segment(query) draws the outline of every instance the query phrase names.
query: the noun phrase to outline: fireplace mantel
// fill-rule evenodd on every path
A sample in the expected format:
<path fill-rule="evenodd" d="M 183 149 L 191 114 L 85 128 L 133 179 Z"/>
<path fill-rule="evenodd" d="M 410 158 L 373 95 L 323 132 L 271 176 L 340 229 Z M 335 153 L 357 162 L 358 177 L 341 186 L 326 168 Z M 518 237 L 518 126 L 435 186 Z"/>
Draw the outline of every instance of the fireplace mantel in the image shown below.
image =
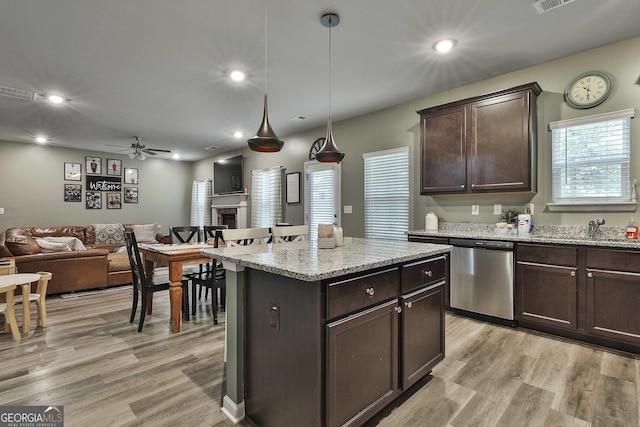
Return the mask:
<path fill-rule="evenodd" d="M 233 194 L 215 195 L 211 196 L 212 220 L 212 225 L 218 225 L 218 210 L 225 209 L 236 209 L 236 224 L 237 228 L 247 228 L 248 199 L 250 195 L 238 193 Z"/>

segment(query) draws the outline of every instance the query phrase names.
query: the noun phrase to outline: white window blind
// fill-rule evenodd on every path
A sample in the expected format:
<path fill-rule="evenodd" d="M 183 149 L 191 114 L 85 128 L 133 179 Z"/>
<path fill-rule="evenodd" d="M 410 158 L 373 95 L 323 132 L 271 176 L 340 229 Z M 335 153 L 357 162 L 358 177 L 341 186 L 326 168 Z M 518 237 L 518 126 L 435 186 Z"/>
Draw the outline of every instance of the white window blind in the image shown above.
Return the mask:
<path fill-rule="evenodd" d="M 552 196 L 555 203 L 613 202 L 630 200 L 631 193 L 630 170 L 630 120 L 634 114 L 634 109 L 550 123 L 549 127 L 552 131 Z"/>
<path fill-rule="evenodd" d="M 409 228 L 409 152 L 408 148 L 403 148 L 369 153 L 363 155 L 364 162 L 365 238 L 378 238 L 400 240 L 406 240 L 406 233 Z"/>
<path fill-rule="evenodd" d="M 210 180 L 198 181 L 194 181 L 192 188 L 191 213 L 190 218 L 190 226 L 198 226 L 202 229 L 204 225 L 211 225 L 211 195 L 212 181 Z"/>
<path fill-rule="evenodd" d="M 283 182 L 284 169 L 280 167 L 271 168 L 251 171 L 251 227 L 273 227 L 279 222 L 283 222 Z"/>
<path fill-rule="evenodd" d="M 340 164 L 335 164 L 311 162 L 305 163 L 305 201 L 307 212 L 307 223 L 309 226 L 309 240 L 317 240 L 317 232 L 318 224 L 332 224 L 339 225 L 340 187 Z"/>

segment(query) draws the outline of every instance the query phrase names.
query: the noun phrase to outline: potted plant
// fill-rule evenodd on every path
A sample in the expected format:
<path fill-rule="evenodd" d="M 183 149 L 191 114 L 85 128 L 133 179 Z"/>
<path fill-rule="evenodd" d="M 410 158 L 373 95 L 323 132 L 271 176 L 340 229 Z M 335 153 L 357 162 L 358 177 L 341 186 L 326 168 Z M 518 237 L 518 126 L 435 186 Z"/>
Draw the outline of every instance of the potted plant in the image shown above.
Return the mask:
<path fill-rule="evenodd" d="M 503 209 L 501 213 L 499 216 L 500 222 L 517 226 L 518 219 L 518 215 L 522 214 L 516 209 L 509 209 L 505 211 Z"/>

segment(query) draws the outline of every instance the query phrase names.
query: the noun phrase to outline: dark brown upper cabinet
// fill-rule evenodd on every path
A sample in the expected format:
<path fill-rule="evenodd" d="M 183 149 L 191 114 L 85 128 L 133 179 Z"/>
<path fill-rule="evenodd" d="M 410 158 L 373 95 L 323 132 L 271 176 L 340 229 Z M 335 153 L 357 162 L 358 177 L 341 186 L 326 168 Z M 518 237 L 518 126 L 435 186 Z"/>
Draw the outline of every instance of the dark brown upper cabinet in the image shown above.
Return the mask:
<path fill-rule="evenodd" d="M 536 192 L 537 123 L 536 100 L 542 90 L 536 82 L 419 111 L 421 123 L 421 195 L 508 192 Z"/>

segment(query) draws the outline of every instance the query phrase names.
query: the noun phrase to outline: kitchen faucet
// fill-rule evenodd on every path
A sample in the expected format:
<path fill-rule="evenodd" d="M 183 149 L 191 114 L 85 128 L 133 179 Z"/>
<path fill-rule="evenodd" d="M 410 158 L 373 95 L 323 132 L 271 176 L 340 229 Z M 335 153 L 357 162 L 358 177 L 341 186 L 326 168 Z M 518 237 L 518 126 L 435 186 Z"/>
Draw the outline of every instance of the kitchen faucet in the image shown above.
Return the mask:
<path fill-rule="evenodd" d="M 597 218 L 599 219 L 589 221 L 588 227 L 589 237 L 592 239 L 598 230 L 599 226 L 605 224 L 605 222 L 604 218 Z"/>

